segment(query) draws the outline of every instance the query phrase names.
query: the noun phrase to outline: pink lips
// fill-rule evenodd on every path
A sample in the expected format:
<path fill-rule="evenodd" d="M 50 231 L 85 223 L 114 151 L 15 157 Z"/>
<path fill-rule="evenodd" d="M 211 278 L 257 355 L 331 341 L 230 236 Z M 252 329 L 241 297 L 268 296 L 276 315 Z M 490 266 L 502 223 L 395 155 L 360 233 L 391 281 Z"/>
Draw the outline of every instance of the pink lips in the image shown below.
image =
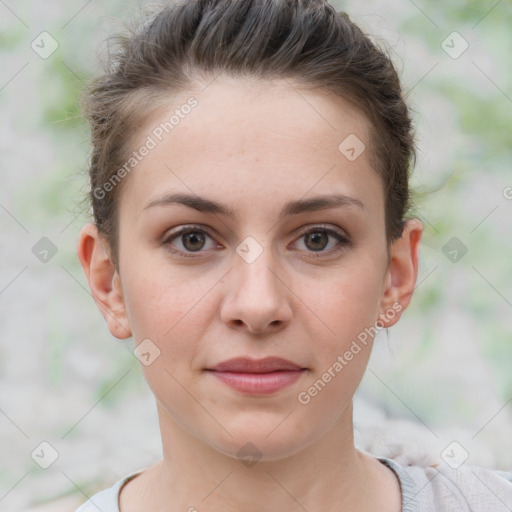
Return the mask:
<path fill-rule="evenodd" d="M 295 382 L 306 370 L 306 369 L 290 361 L 276 357 L 268 357 L 263 359 L 236 358 L 225 361 L 207 370 L 220 380 L 231 387 L 241 392 L 251 394 L 266 394 L 273 393 Z"/>

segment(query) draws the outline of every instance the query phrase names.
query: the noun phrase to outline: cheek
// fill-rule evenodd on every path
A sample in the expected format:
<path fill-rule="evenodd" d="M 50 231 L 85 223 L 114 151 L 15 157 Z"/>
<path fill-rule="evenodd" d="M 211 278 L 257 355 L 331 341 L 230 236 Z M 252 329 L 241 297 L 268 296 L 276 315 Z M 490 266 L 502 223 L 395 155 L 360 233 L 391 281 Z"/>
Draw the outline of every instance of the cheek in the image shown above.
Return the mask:
<path fill-rule="evenodd" d="M 359 264 L 351 266 L 344 271 L 334 272 L 328 283 L 318 283 L 314 286 L 309 288 L 304 294 L 306 298 L 305 304 L 311 308 L 325 326 L 326 337 L 329 338 L 330 333 L 339 345 L 341 339 L 347 343 L 367 327 L 373 326 L 378 318 L 380 301 L 382 292 L 382 280 L 379 269 L 375 268 L 375 263 L 361 258 Z"/>
<path fill-rule="evenodd" d="M 341 273 L 327 286 L 319 286 L 309 293 L 308 302 L 321 321 L 316 333 L 311 331 L 310 336 L 317 341 L 314 346 L 316 359 L 311 378 L 302 388 L 297 397 L 298 403 L 305 407 L 311 417 L 323 416 L 326 424 L 332 424 L 350 402 L 364 374 L 371 352 L 376 320 L 378 319 L 378 306 L 381 290 L 378 269 L 371 270 L 371 264 L 362 259 L 361 264 L 353 267 L 351 272 Z"/>
<path fill-rule="evenodd" d="M 218 279 L 214 276 L 194 277 L 186 277 L 183 270 L 179 272 L 169 266 L 163 268 L 153 264 L 146 267 L 138 266 L 139 271 L 126 274 L 125 302 L 133 336 L 137 343 L 147 338 L 157 345 L 166 362 L 166 366 L 172 369 L 175 361 L 189 361 L 197 349 L 196 344 L 203 336 L 204 328 L 211 324 L 211 317 L 215 309 L 213 304 L 215 293 L 211 293 Z"/>

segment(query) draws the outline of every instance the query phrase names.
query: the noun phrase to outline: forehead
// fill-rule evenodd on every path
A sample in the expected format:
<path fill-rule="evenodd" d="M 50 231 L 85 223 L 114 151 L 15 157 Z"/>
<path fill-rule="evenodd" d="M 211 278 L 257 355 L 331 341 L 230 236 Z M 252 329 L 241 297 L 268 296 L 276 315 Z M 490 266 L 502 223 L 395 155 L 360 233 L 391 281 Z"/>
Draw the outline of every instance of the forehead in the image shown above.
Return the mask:
<path fill-rule="evenodd" d="M 226 148 L 230 143 L 236 150 L 241 142 L 250 143 L 256 140 L 268 139 L 272 143 L 270 135 L 303 138 L 307 143 L 328 149 L 337 148 L 338 144 L 349 134 L 357 135 L 362 139 L 367 139 L 370 126 L 365 116 L 344 99 L 327 91 L 313 90 L 306 90 L 290 80 L 256 81 L 248 79 L 220 77 L 195 89 L 170 98 L 167 104 L 163 102 L 145 122 L 139 136 L 158 128 L 159 123 L 171 120 L 172 128 L 176 139 L 177 132 L 187 131 L 187 137 L 197 137 L 195 143 L 203 141 L 205 145 L 214 137 L 221 139 Z M 192 97 L 196 103 L 195 109 L 188 108 L 187 103 Z M 228 131 L 236 131 L 236 135 L 228 138 L 223 136 Z M 172 145 L 172 137 L 168 137 L 168 142 Z"/>
<path fill-rule="evenodd" d="M 169 98 L 168 104 L 161 105 L 133 135 L 130 146 L 135 151 L 151 139 L 151 149 L 130 175 L 120 203 L 130 202 L 130 209 L 144 209 L 142 203 L 163 192 L 176 190 L 216 196 L 226 202 L 226 198 L 260 201 L 272 194 L 275 200 L 302 197 L 310 191 L 324 193 L 335 188 L 338 192 L 365 195 L 378 207 L 382 204 L 381 180 L 371 167 L 369 154 L 370 144 L 370 126 L 365 116 L 344 100 L 324 93 L 307 91 L 289 81 L 257 82 L 223 77 L 203 86 Z"/>

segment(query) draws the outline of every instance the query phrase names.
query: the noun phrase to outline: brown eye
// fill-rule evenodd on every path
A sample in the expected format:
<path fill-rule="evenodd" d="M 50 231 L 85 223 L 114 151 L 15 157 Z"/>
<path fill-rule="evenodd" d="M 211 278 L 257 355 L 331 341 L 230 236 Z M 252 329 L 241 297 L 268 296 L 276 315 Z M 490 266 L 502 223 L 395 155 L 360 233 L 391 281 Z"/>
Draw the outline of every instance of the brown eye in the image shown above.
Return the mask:
<path fill-rule="evenodd" d="M 182 235 L 181 239 L 183 245 L 187 250 L 192 251 L 197 251 L 202 249 L 205 243 L 205 237 L 203 233 L 197 231 L 193 231 Z"/>
<path fill-rule="evenodd" d="M 185 226 L 168 235 L 163 241 L 163 245 L 167 246 L 173 253 L 184 256 L 195 256 L 194 253 L 198 255 L 206 255 L 209 250 L 221 248 L 207 231 L 199 227 L 191 226 Z"/>
<path fill-rule="evenodd" d="M 320 251 L 324 249 L 328 245 L 329 239 L 329 235 L 325 232 L 318 231 L 314 232 L 310 232 L 305 235 L 305 245 L 310 249 L 314 251 Z"/>
<path fill-rule="evenodd" d="M 348 238 L 338 231 L 326 226 L 318 226 L 304 230 L 300 233 L 299 237 L 295 244 L 299 244 L 299 249 L 309 252 L 311 256 L 326 256 L 331 255 L 346 248 L 351 244 Z"/>

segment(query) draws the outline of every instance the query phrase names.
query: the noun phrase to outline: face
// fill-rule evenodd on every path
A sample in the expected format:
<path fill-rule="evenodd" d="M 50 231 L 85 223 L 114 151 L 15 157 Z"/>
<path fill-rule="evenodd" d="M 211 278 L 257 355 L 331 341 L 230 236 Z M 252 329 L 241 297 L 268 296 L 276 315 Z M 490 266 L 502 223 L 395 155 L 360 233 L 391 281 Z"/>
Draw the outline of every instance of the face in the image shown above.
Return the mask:
<path fill-rule="evenodd" d="M 317 442 L 345 416 L 370 356 L 372 327 L 395 323 L 405 302 L 395 286 L 400 282 L 386 250 L 383 184 L 370 163 L 369 126 L 365 117 L 342 100 L 294 88 L 282 81 L 264 85 L 219 78 L 203 90 L 173 98 L 137 131 L 132 142 L 135 151 L 151 136 L 157 143 L 124 180 L 119 207 L 119 271 L 113 279 L 122 305 L 112 314 L 125 324 L 150 363 L 140 365 L 157 401 L 161 424 L 176 425 L 186 434 L 232 457 L 249 441 L 261 450 L 264 460 L 277 460 Z M 274 372 L 260 377 L 211 371 L 219 364 L 235 357 L 255 359 L 278 356 L 295 364 L 302 370 Z M 184 109 L 168 134 L 154 131 L 192 96 L 198 101 L 194 108 Z M 341 144 L 349 135 L 354 146 L 354 136 L 367 147 L 357 158 Z"/>

